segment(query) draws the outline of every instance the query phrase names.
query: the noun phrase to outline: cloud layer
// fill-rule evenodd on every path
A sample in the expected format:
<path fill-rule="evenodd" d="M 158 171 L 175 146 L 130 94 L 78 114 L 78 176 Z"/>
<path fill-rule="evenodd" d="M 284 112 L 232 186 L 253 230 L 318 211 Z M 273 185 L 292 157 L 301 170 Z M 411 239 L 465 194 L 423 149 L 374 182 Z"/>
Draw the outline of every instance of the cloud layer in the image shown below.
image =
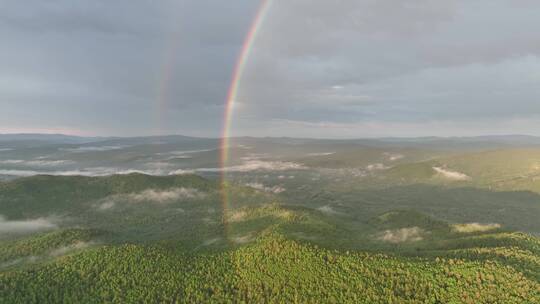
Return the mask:
<path fill-rule="evenodd" d="M 397 3 L 393 0 L 297 0 L 293 1 L 273 1 L 257 37 L 244 73 L 235 107 L 233 135 L 348 137 L 482 134 L 489 133 L 530 133 L 540 129 L 540 105 L 537 101 L 540 63 L 540 44 L 535 31 L 540 22 L 540 5 L 537 1 L 483 0 L 415 0 Z M 5 43 L 0 51 L 0 109 L 0 131 L 58 131 L 84 134 L 129 135 L 172 133 L 213 136 L 221 135 L 225 100 L 238 54 L 260 1 L 180 1 L 166 0 L 155 3 L 144 1 L 48 1 L 30 0 L 25 2 L 11 1 L 3 3 L 0 12 L 0 34 Z"/>

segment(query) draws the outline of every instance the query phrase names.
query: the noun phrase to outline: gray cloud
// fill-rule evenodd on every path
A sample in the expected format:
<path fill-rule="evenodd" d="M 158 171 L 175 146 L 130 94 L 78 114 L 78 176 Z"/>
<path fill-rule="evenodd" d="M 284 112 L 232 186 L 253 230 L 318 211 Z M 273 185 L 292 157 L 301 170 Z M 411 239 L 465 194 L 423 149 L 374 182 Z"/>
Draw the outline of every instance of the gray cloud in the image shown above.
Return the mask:
<path fill-rule="evenodd" d="M 539 129 L 540 125 L 534 122 L 540 111 L 536 98 L 539 92 L 540 44 L 535 32 L 540 18 L 540 5 L 535 1 L 485 0 L 475 1 L 455 0 L 445 1 L 429 0 L 397 1 L 389 0 L 293 0 L 273 1 L 259 33 L 244 74 L 235 115 L 235 135 L 341 136 L 354 137 L 385 135 L 424 135 L 429 125 L 432 135 L 462 135 L 499 132 L 518 133 Z M 216 136 L 220 134 L 225 99 L 235 61 L 258 5 L 257 1 L 180 0 L 150 1 L 70 1 L 64 0 L 44 1 L 33 0 L 24 2 L 8 1 L 0 2 L 0 37 L 4 43 L 0 51 L 0 131 L 62 131 L 74 133 L 132 135 L 167 133 Z M 512 129 L 490 130 L 494 122 L 501 122 Z M 397 125 L 405 125 L 406 129 L 396 130 Z"/>
<path fill-rule="evenodd" d="M 162 1 L 155 3 L 148 1 L 55 1 L 32 1 L 24 3 L 9 1 L 0 4 L 0 36 L 7 46 L 0 50 L 0 83 L 1 129 L 63 129 L 89 133 L 131 135 L 163 132 L 190 133 L 194 130 L 209 133 L 218 128 L 230 74 L 237 51 L 249 24 L 255 5 L 248 0 L 231 3 L 220 1 Z"/>
<path fill-rule="evenodd" d="M 240 116 L 237 129 L 240 134 L 255 117 L 272 115 L 274 120 L 303 122 L 311 125 L 311 134 L 327 133 L 331 137 L 339 133 L 326 130 L 328 124 L 350 127 L 348 136 L 370 136 L 376 134 L 414 135 L 419 132 L 425 133 L 426 126 L 440 123 L 439 130 L 452 123 L 479 126 L 453 134 L 485 133 L 484 127 L 504 119 L 507 125 L 519 120 L 534 120 L 540 111 L 536 98 L 538 94 L 540 44 L 531 30 L 540 16 L 540 6 L 528 0 L 518 5 L 509 1 L 411 1 L 400 3 L 393 1 L 298 1 L 275 4 L 261 36 L 243 83 L 241 101 L 246 114 L 245 123 Z M 391 130 L 397 124 L 418 125 L 405 134 L 401 131 Z M 378 125 L 377 131 L 354 127 L 364 125 Z"/>

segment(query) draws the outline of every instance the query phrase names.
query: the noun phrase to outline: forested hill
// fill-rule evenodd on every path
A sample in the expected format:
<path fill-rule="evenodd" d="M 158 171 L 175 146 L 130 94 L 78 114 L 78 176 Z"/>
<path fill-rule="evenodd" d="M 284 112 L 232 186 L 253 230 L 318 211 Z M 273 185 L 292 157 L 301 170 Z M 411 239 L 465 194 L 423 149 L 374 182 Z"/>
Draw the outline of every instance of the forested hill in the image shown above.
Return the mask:
<path fill-rule="evenodd" d="M 540 240 L 528 234 L 513 231 L 498 223 L 450 222 L 412 208 L 398 209 L 394 203 L 381 200 L 371 209 L 357 205 L 330 205 L 328 197 L 319 196 L 303 201 L 284 201 L 280 194 L 233 183 L 221 187 L 219 181 L 188 175 L 158 177 L 138 174 L 103 177 L 85 177 L 37 176 L 0 183 L 3 216 L 0 223 L 0 303 L 202 303 L 296 303 L 540 303 Z M 222 191 L 226 191 L 229 204 L 223 205 Z"/>
<path fill-rule="evenodd" d="M 99 246 L 72 254 L 36 267 L 7 271 L 0 274 L 0 297 L 4 303 L 101 303 L 105 302 L 124 303 L 156 302 L 177 303 L 211 302 L 218 303 L 248 302 L 253 303 L 311 303 L 318 302 L 341 303 L 536 303 L 540 302 L 539 261 L 529 251 L 513 247 L 471 248 L 449 250 L 444 258 L 409 258 L 383 254 L 327 250 L 314 246 L 291 241 L 276 233 L 268 233 L 249 245 L 230 251 L 195 255 L 172 251 L 161 246 L 122 245 L 118 246 Z M 538 255 L 539 240 L 521 239 L 525 246 L 532 246 Z M 525 274 L 519 270 L 521 266 L 533 268 L 534 273 Z"/>

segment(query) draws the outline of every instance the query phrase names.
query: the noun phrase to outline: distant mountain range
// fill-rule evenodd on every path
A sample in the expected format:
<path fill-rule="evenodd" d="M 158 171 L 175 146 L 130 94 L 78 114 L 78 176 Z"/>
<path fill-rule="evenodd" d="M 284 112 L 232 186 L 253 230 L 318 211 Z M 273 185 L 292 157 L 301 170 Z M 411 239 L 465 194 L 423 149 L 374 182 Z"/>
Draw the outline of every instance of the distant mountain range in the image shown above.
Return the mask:
<path fill-rule="evenodd" d="M 540 146 L 540 137 L 525 135 L 486 135 L 484 136 L 458 137 L 392 137 L 348 139 L 327 139 L 280 137 L 234 137 L 230 140 L 238 144 L 261 143 L 273 143 L 285 145 L 314 144 L 318 145 L 335 144 L 347 144 L 386 147 L 394 146 L 407 147 L 421 147 L 435 149 L 469 148 L 476 149 L 510 147 L 517 146 L 524 147 L 529 146 L 533 147 Z M 86 137 L 58 134 L 0 134 L 0 144 L 10 142 L 16 142 L 20 145 L 29 146 L 39 146 L 53 144 L 73 144 L 82 145 L 86 144 L 115 145 L 141 145 L 164 144 L 195 143 L 218 144 L 220 138 L 196 137 L 177 135 L 126 137 Z"/>
<path fill-rule="evenodd" d="M 62 144 L 69 144 L 86 143 L 99 141 L 109 138 L 107 137 L 84 137 L 68 135 L 60 134 L 48 134 L 26 133 L 21 134 L 0 134 L 0 142 L 12 141 L 43 142 Z"/>

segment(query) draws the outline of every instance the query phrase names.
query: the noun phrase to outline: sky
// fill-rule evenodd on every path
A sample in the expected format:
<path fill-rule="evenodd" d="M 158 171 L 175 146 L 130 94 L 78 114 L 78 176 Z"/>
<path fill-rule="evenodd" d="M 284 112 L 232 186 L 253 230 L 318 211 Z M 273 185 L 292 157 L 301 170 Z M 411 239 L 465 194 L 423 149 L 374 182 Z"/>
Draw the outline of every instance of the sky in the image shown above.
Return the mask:
<path fill-rule="evenodd" d="M 461 136 L 495 134 L 540 134 L 540 42 L 537 31 L 540 26 L 540 2 L 531 0 L 407 0 L 271 0 L 247 61 L 235 102 L 231 135 L 348 138 L 392 136 Z M 64 133 L 77 135 L 128 136 L 174 134 L 215 137 L 221 135 L 227 93 L 243 42 L 260 6 L 256 0 L 116 0 L 30 0 L 26 1 L 6 0 L 0 3 L 0 133 Z"/>

